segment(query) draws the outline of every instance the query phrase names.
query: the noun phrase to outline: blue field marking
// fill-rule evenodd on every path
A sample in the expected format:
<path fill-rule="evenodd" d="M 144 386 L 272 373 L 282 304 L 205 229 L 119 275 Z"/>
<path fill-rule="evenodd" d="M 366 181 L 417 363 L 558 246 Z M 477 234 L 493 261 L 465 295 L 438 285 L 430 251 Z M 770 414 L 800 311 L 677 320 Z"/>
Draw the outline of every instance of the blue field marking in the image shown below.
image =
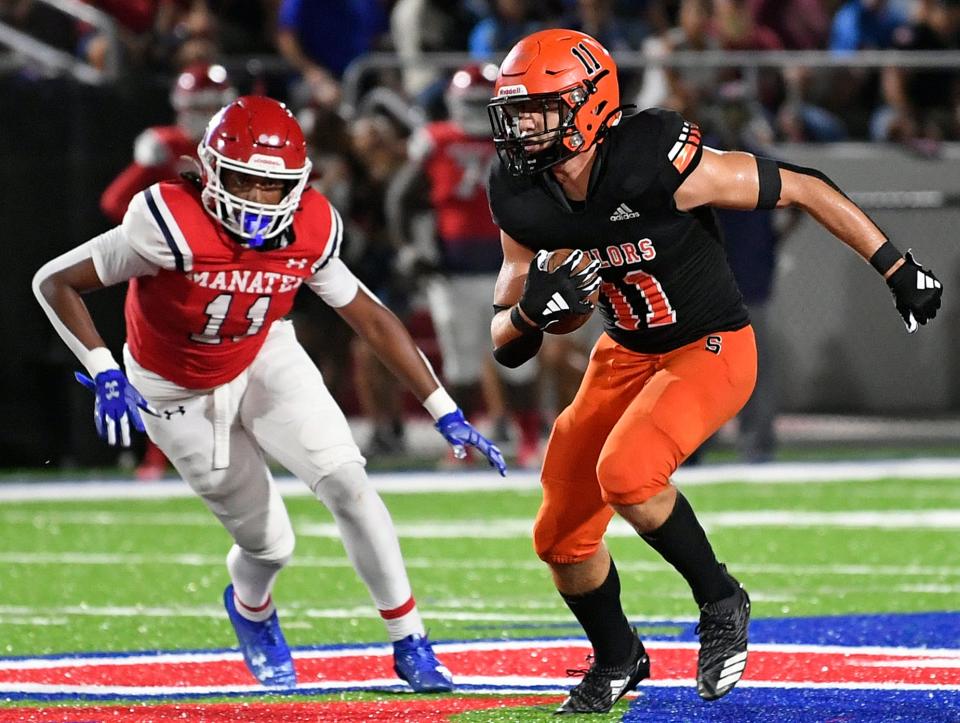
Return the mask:
<path fill-rule="evenodd" d="M 646 687 L 632 703 L 622 719 L 623 723 L 676 723 L 680 721 L 696 721 L 706 723 L 835 723 L 874 723 L 896 721 L 915 723 L 947 723 L 960 721 L 960 695 L 955 691 L 853 689 L 818 688 L 812 689 L 788 688 L 737 688 L 720 700 L 709 702 L 700 700 L 694 689 Z"/>
<path fill-rule="evenodd" d="M 960 612 L 895 613 L 777 618 L 753 618 L 750 623 L 750 642 L 757 643 L 863 646 L 960 649 Z M 644 640 L 697 642 L 696 620 L 663 619 L 659 620 L 642 619 L 630 621 Z M 563 632 L 566 638 L 571 631 L 579 634 L 580 628 L 572 616 L 569 622 L 542 623 L 486 624 L 469 626 L 475 631 L 490 629 Z"/>

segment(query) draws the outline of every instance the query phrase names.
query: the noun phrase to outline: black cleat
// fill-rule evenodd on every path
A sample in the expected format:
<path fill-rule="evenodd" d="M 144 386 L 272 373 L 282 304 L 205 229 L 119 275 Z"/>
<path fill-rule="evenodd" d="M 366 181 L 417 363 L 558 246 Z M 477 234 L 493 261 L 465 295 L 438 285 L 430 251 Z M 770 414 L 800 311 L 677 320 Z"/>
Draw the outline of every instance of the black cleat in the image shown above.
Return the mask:
<path fill-rule="evenodd" d="M 650 676 L 650 663 L 641 641 L 634 635 L 634 645 L 628 662 L 621 666 L 599 667 L 594 661 L 588 670 L 567 670 L 568 675 L 584 675 L 583 680 L 571 690 L 567 698 L 554 714 L 607 713 L 618 700 L 636 687 L 639 682 Z"/>
<path fill-rule="evenodd" d="M 746 667 L 748 640 L 748 627 L 750 612 L 750 602 L 748 594 L 739 582 L 729 576 L 737 588 L 734 594 L 717 602 L 705 604 L 701 609 L 700 622 L 696 629 L 700 639 L 700 649 L 698 659 L 697 686 L 699 695 L 706 700 L 715 700 L 727 694 L 741 678 Z"/>

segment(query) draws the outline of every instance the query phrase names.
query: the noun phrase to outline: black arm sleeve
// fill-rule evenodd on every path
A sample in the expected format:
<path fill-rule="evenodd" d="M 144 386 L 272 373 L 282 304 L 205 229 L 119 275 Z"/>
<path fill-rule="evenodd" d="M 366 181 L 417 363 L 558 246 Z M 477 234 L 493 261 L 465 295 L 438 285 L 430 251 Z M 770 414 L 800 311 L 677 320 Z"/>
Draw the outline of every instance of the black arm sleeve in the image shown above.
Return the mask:
<path fill-rule="evenodd" d="M 782 184 L 779 165 L 774 161 L 768 158 L 755 156 L 758 172 L 758 181 L 759 189 L 756 209 L 767 210 L 775 209 L 780 197 Z"/>
<path fill-rule="evenodd" d="M 517 368 L 535 356 L 539 350 L 543 340 L 543 332 L 524 334 L 493 350 L 493 354 L 495 359 L 499 364 L 508 368 Z"/>

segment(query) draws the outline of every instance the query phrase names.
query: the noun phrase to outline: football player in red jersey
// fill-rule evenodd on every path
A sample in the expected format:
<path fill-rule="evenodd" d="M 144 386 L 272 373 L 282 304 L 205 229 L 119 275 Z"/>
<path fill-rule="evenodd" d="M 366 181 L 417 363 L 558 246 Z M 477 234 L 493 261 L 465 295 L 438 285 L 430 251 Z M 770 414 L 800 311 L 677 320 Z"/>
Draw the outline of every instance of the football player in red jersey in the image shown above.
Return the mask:
<path fill-rule="evenodd" d="M 237 95 L 222 65 L 204 63 L 195 63 L 179 74 L 170 95 L 170 102 L 176 112 L 176 124 L 149 127 L 138 135 L 134 143 L 133 161 L 105 189 L 100 200 L 101 211 L 113 222 L 119 224 L 134 196 L 152 184 L 177 178 L 180 172 L 185 169 L 182 160 L 184 156 L 196 159 L 197 145 L 211 116 L 218 110 L 233 100 Z"/>
<path fill-rule="evenodd" d="M 620 104 L 616 65 L 606 50 L 590 36 L 556 28 L 521 39 L 504 60 L 488 110 L 501 162 L 493 166 L 489 186 L 492 213 L 500 229 L 504 258 L 493 299 L 497 311 L 491 330 L 496 359 L 507 366 L 518 366 L 538 352 L 544 331 L 563 309 L 588 313 L 588 297 L 598 286 L 605 332 L 597 343 L 576 398 L 555 422 L 542 470 L 543 500 L 534 529 L 535 551 L 550 566 L 556 587 L 594 645 L 595 661 L 557 712 L 604 712 L 649 674 L 649 659 L 620 606 L 620 579 L 602 537 L 615 512 L 687 580 L 700 610 L 697 686 L 700 696 L 709 701 L 729 693 L 746 668 L 749 601 L 746 592 L 717 559 L 688 502 L 669 481 L 679 464 L 744 405 L 754 386 L 757 360 L 752 328 L 726 259 L 710 206 L 745 209 L 799 206 L 868 262 L 885 278 L 908 332 L 932 319 L 940 305 L 941 285 L 932 272 L 919 266 L 909 251 L 903 256 L 880 229 L 822 173 L 740 152 L 722 153 L 702 146 L 698 127 L 672 112 L 653 108 L 628 116 Z M 547 249 L 572 248 L 593 258 L 593 265 L 573 275 L 580 254 L 550 273 L 542 263 Z"/>
<path fill-rule="evenodd" d="M 116 225 L 121 222 L 130 202 L 136 194 L 155 183 L 178 178 L 180 172 L 191 168 L 184 165 L 184 157 L 196 159 L 197 145 L 211 116 L 237 96 L 222 65 L 195 62 L 178 75 L 170 96 L 170 102 L 176 113 L 176 124 L 166 126 L 153 126 L 140 133 L 134 143 L 134 160 L 108 186 L 101 195 L 100 204 L 102 212 Z M 157 479 L 162 477 L 168 462 L 157 446 L 148 439 L 143 459 L 136 469 L 136 477 L 141 480 Z"/>
<path fill-rule="evenodd" d="M 539 466 L 541 423 L 537 408 L 536 379 L 538 370 L 535 363 L 516 369 L 497 369 L 487 350 L 487 335 L 491 314 L 485 302 L 490 297 L 501 261 L 499 231 L 490 218 L 485 185 L 490 166 L 497 156 L 490 144 L 485 109 L 493 90 L 497 66 L 472 64 L 455 71 L 444 94 L 450 118 L 425 124 L 414 132 L 409 143 L 409 160 L 394 191 L 410 205 L 421 203 L 413 192 L 426 180 L 439 253 L 439 273 L 431 275 L 426 285 L 426 294 L 443 361 L 443 376 L 458 399 L 474 398 L 480 389 L 488 414 L 501 417 L 509 406 L 518 429 L 517 464 L 521 467 Z M 404 217 L 394 221 L 399 228 L 411 226 Z"/>
<path fill-rule="evenodd" d="M 453 681 L 433 653 L 413 597 L 390 516 L 364 472 L 364 462 L 343 415 L 285 319 L 303 283 L 338 311 L 437 420 L 437 429 L 459 453 L 474 445 L 503 474 L 502 455 L 465 420 L 397 318 L 361 285 L 339 258 L 344 224 L 327 198 L 306 186 L 310 169 L 303 133 L 287 107 L 266 97 L 237 98 L 212 118 L 199 148 L 202 178 L 154 185 L 134 197 L 120 225 L 44 265 L 34 277 L 34 292 L 56 329 L 90 374 L 77 377 L 96 394 L 95 415 L 98 430 L 109 443 L 129 445 L 129 424 L 147 432 L 235 539 L 226 561 L 231 580 L 223 599 L 250 671 L 266 686 L 295 686 L 292 658 L 281 631 L 271 593 L 276 576 L 292 555 L 295 535 L 264 458 L 267 453 L 299 477 L 333 513 L 350 560 L 368 588 L 393 641 L 395 671 L 418 692 L 450 691 Z M 124 353 L 126 375 L 103 344 L 80 294 L 129 280 L 125 312 L 128 335 Z"/>

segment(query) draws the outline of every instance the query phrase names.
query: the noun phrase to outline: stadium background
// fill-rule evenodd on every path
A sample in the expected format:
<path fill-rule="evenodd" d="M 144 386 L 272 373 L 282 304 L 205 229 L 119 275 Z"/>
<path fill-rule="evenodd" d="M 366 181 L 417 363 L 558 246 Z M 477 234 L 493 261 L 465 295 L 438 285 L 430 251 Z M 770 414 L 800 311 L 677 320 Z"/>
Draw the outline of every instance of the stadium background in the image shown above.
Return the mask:
<path fill-rule="evenodd" d="M 939 132 L 885 142 L 871 141 L 870 115 L 883 107 L 884 97 L 871 83 L 894 59 L 875 52 L 842 53 L 825 50 L 836 39 L 821 28 L 818 45 L 796 45 L 784 31 L 776 43 L 762 23 L 767 2 L 718 2 L 708 54 L 674 51 L 651 58 L 650 42 L 679 22 L 679 0 L 634 3 L 581 3 L 607 7 L 606 33 L 620 65 L 625 103 L 650 95 L 643 71 L 660 62 L 683 70 L 717 63 L 724 79 L 714 96 L 738 92 L 740 107 L 770 128 L 760 135 L 769 154 L 824 170 L 867 208 L 895 242 L 938 271 L 948 288 L 937 329 L 907 339 L 893 313 L 887 291 L 858 259 L 807 218 L 783 243 L 778 256 L 772 302 L 773 344 L 783 416 L 778 423 L 784 442 L 847 438 L 864 443 L 897 441 L 902 424 L 884 425 L 884 416 L 927 421 L 904 435 L 942 446 L 957 441 L 956 413 L 960 407 L 960 356 L 950 333 L 960 312 L 948 290 L 960 271 L 955 242 L 960 190 L 955 120 Z M 97 205 L 101 191 L 130 160 L 133 141 L 144 128 L 173 121 L 168 92 L 183 51 L 224 64 L 240 92 L 267 92 L 287 100 L 302 116 L 318 105 L 297 83 L 297 74 L 271 44 L 277 3 L 183 2 L 100 4 L 107 12 L 96 16 L 96 32 L 63 12 L 99 3 L 5 2 L 0 8 L 0 44 L 8 44 L 0 66 L 0 176 L 5 193 L 0 213 L 4 242 L 2 326 L 5 340 L 0 379 L 4 424 L 0 436 L 0 466 L 113 465 L 113 453 L 94 443 L 85 392 L 70 379 L 74 363 L 30 295 L 27 281 L 41 262 L 110 227 Z M 382 33 L 364 30 L 372 52 L 359 53 L 341 77 L 342 102 L 336 109 L 348 135 L 361 119 L 387 118 L 400 144 L 418 120 L 444 113 L 435 93 L 410 97 L 403 68 L 424 68 L 441 82 L 453 70 L 481 57 L 467 51 L 462 31 L 473 22 L 501 22 L 504 37 L 516 32 L 508 23 L 510 7 L 526 7 L 525 29 L 559 23 L 583 24 L 585 15 L 575 2 L 452 3 L 450 37 L 422 38 L 422 45 L 446 51 L 412 59 L 389 50 L 397 37 L 397 8 L 391 35 L 388 10 L 415 3 L 368 3 Z M 116 352 L 122 342 L 121 288 L 88 298 L 109 346 Z M 923 50 L 913 63 L 936 66 L 945 104 L 956 112 L 957 54 Z M 730 4 L 759 29 L 724 52 L 720 10 Z M 703 94 L 683 112 L 713 129 L 731 102 Z M 799 104 L 819 106 L 840 124 L 797 129 L 787 112 Z M 116 52 L 96 68 L 80 49 L 91 35 L 112 37 Z M 165 30 L 124 25 L 142 4 L 141 22 L 166 7 L 176 16 Z M 337 397 L 353 417 L 359 412 L 348 373 L 329 378 Z M 931 2 L 889 2 L 906 19 Z M 784 78 L 797 65 L 810 74 L 797 92 Z M 342 328 L 334 345 L 307 345 L 316 359 L 345 344 Z M 323 312 L 312 303 L 298 321 L 305 332 Z M 431 349 L 429 322 L 419 313 L 416 331 Z M 869 416 L 853 426 L 835 426 L 837 415 Z M 827 22 L 839 3 L 815 3 Z M 805 137 L 842 139 L 835 142 L 796 143 Z M 784 50 L 750 52 L 751 44 Z M 355 225 L 364 223 L 362 209 L 353 211 Z M 319 144 L 337 142 L 317 131 Z M 413 309 L 423 308 L 422 299 L 413 293 Z M 338 322 L 325 319 L 319 335 Z"/>

